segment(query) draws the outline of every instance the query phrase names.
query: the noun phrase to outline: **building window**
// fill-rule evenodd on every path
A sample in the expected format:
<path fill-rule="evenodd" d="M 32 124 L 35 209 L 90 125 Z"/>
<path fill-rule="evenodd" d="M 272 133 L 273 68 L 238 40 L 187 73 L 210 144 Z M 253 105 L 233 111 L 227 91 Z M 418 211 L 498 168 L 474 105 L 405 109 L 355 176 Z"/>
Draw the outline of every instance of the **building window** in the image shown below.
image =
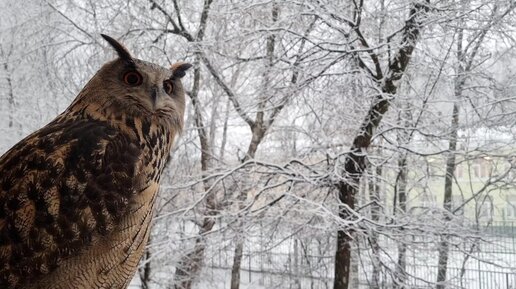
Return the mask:
<path fill-rule="evenodd" d="M 478 178 L 482 177 L 481 172 L 482 172 L 481 167 L 481 165 L 479 164 L 473 164 L 471 167 L 471 168 L 473 172 L 473 176 L 477 178 Z"/>
<path fill-rule="evenodd" d="M 463 166 L 461 165 L 457 165 L 455 171 L 455 177 L 458 178 L 463 178 Z"/>
<path fill-rule="evenodd" d="M 436 198 L 429 192 L 425 192 L 422 197 L 422 206 L 425 207 L 435 207 L 436 203 Z"/>
<path fill-rule="evenodd" d="M 513 195 L 506 198 L 505 215 L 508 219 L 515 219 L 516 217 L 516 196 L 514 195 Z"/>
<path fill-rule="evenodd" d="M 452 195 L 451 207 L 453 211 L 454 210 L 460 207 L 460 209 L 455 213 L 458 215 L 464 215 L 464 207 L 463 205 L 464 201 L 464 197 L 463 199 L 462 195 Z"/>
<path fill-rule="evenodd" d="M 493 205 L 492 198 L 489 196 L 484 196 L 486 197 L 482 197 L 476 202 L 478 218 L 481 221 L 487 222 L 492 221 L 493 213 Z M 515 213 L 514 209 L 512 213 Z"/>

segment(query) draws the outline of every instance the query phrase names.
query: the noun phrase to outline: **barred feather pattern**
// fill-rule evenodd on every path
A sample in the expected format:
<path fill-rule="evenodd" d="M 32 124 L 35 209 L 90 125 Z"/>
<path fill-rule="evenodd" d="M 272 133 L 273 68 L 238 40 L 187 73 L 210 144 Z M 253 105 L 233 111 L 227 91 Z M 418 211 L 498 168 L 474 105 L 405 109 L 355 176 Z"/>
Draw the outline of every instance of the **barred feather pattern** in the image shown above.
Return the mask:
<path fill-rule="evenodd" d="M 123 117 L 119 121 L 95 119 L 82 110 L 77 113 L 66 113 L 45 127 L 29 136 L 6 153 L 0 160 L 0 288 L 16 289 L 20 288 L 125 288 L 139 260 L 139 255 L 119 278 L 111 278 L 107 287 L 108 272 L 92 272 L 87 285 L 80 282 L 82 272 L 89 268 L 106 271 L 106 266 L 98 268 L 93 263 L 102 255 L 108 254 L 112 248 L 120 245 L 125 246 L 114 264 L 119 265 L 129 260 L 132 251 L 141 254 L 148 235 L 148 226 L 160 177 L 172 144 L 172 136 L 166 127 L 157 125 L 147 120 Z M 74 270 L 67 270 L 61 283 L 56 284 L 52 274 L 67 267 Z M 69 260 L 76 255 L 81 256 L 83 263 L 90 266 L 80 266 Z M 106 279 L 95 286 L 100 279 Z M 84 249 L 94 248 L 93 252 Z M 132 234 L 130 228 L 135 227 Z"/>

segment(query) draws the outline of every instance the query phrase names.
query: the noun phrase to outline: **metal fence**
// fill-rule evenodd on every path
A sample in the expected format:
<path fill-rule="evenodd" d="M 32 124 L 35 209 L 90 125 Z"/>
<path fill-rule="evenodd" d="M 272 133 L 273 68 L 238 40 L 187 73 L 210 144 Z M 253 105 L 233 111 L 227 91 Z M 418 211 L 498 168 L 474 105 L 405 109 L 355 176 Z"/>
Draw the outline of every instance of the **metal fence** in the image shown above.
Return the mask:
<path fill-rule="evenodd" d="M 313 289 L 333 287 L 333 258 L 335 241 L 333 235 L 323 235 L 310 238 L 296 236 L 286 237 L 278 235 L 275 239 L 258 235 L 246 241 L 241 270 L 241 282 L 252 284 L 249 288 L 308 288 Z M 451 237 L 446 281 L 444 285 L 448 288 L 483 289 L 516 288 L 516 222 L 501 222 L 477 228 L 482 237 L 475 242 Z M 395 241 L 383 238 L 379 242 L 382 252 L 374 255 L 367 241 L 357 241 L 353 253 L 352 272 L 353 288 L 435 288 L 438 270 L 437 263 L 438 250 L 435 242 L 424 242 L 419 236 L 406 243 L 405 269 L 401 271 L 397 264 L 399 245 Z M 207 273 L 228 281 L 233 261 L 233 247 L 230 241 L 226 244 L 222 241 L 208 251 Z M 379 262 L 382 266 L 376 266 L 376 273 L 373 265 Z"/>

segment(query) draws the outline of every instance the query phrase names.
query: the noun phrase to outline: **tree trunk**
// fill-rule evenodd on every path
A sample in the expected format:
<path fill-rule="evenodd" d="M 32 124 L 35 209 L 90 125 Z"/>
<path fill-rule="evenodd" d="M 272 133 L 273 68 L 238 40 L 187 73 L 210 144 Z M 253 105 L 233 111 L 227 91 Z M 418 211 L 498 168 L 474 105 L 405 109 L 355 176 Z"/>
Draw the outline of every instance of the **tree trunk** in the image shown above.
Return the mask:
<path fill-rule="evenodd" d="M 145 251 L 144 260 L 145 263 L 143 267 L 144 268 L 140 268 L 140 280 L 142 289 L 150 289 L 150 285 L 151 277 L 150 279 L 151 269 L 151 260 L 150 262 L 151 257 L 151 253 L 150 248 L 147 247 Z M 151 237 L 149 236 L 148 244 L 149 243 L 151 242 Z"/>
<path fill-rule="evenodd" d="M 234 253 L 233 260 L 231 275 L 231 289 L 239 289 L 240 281 L 240 276 L 241 264 L 243 256 L 243 252 L 244 244 L 245 240 L 243 235 L 244 233 L 244 220 L 239 220 L 235 226 L 238 230 L 237 235 Z M 242 159 L 242 163 L 254 158 L 259 145 L 263 139 L 265 134 L 265 130 L 260 124 L 255 122 L 255 125 L 252 130 L 253 134 L 252 139 L 245 157 Z M 238 206 L 240 210 L 244 207 L 244 204 L 247 197 L 247 192 L 241 192 L 236 199 L 240 202 Z"/>
<path fill-rule="evenodd" d="M 225 113 L 224 116 L 224 120 L 222 136 L 221 144 L 220 148 L 219 157 L 222 162 L 224 162 L 225 152 L 227 139 L 228 123 L 229 119 L 230 103 L 229 98 L 226 103 Z"/>
<path fill-rule="evenodd" d="M 490 21 L 472 37 L 465 37 L 470 41 L 463 45 L 464 39 L 465 20 L 461 20 L 456 30 L 457 40 L 457 62 L 456 73 L 454 85 L 454 102 L 450 129 L 448 155 L 446 163 L 446 171 L 444 189 L 443 207 L 445 211 L 444 222 L 450 221 L 453 208 L 452 207 L 452 193 L 454 174 L 456 166 L 456 153 L 458 138 L 458 134 L 460 105 L 466 81 L 466 74 L 471 71 L 480 47 L 489 31 L 499 22 L 516 8 L 516 3 L 512 3 L 503 11 L 499 14 L 499 5 L 495 2 L 492 8 Z M 449 250 L 449 237 L 446 233 L 441 236 L 441 241 L 438 249 L 439 257 L 438 255 L 437 289 L 444 289 L 447 276 L 447 269 Z M 462 1 L 462 11 L 469 9 L 466 1 Z"/>
<path fill-rule="evenodd" d="M 399 149 L 398 170 L 398 174 L 396 178 L 394 193 L 398 200 L 398 204 L 394 203 L 394 215 L 398 212 L 404 216 L 407 211 L 407 176 L 408 172 L 407 161 L 408 154 Z M 398 259 L 395 274 L 395 288 L 406 288 L 406 258 L 407 246 L 405 240 L 400 240 L 398 246 Z M 399 127 L 410 127 L 409 118 L 410 120 L 410 106 L 405 104 L 399 114 L 398 123 Z M 399 147 L 404 146 L 410 143 L 412 136 L 413 135 L 406 130 L 401 130 L 397 136 L 397 140 Z M 402 226 L 400 229 L 402 236 L 404 228 Z"/>
<path fill-rule="evenodd" d="M 344 165 L 343 172 L 344 178 L 336 184 L 340 203 L 344 205 L 339 208 L 339 217 L 345 222 L 353 219 L 353 217 L 351 213 L 354 209 L 355 196 L 358 191 L 358 185 L 361 177 L 367 166 L 366 159 L 366 150 L 370 145 L 373 134 L 378 127 L 390 104 L 398 89 L 397 83 L 404 74 L 421 32 L 421 17 L 429 10 L 425 3 L 414 3 L 410 11 L 408 19 L 403 30 L 402 46 L 396 55 L 389 62 L 389 70 L 384 78 L 380 68 L 377 70 L 377 74 L 372 76 L 382 83 L 381 89 L 382 93 L 377 99 L 365 117 L 360 128 L 358 133 L 355 137 L 351 148 L 344 161 Z M 337 245 L 335 257 L 334 289 L 348 289 L 349 285 L 350 262 L 351 252 L 350 242 L 352 239 L 353 230 L 341 227 L 337 232 Z M 373 55 L 372 60 L 380 67 L 378 55 Z M 365 63 L 360 60 L 359 65 L 365 68 Z"/>
<path fill-rule="evenodd" d="M 456 166 L 456 153 L 458 136 L 459 116 L 459 103 L 462 97 L 464 81 L 464 74 L 462 46 L 463 38 L 463 32 L 462 28 L 457 28 L 457 59 L 459 63 L 456 70 L 457 74 L 454 85 L 454 100 L 450 130 L 448 152 L 446 163 L 444 186 L 444 190 L 443 207 L 445 211 L 445 222 L 449 222 L 452 209 L 452 195 L 454 174 Z M 447 278 L 447 269 L 449 250 L 449 238 L 446 234 L 442 234 L 440 244 L 439 242 L 438 255 L 437 289 L 444 289 L 445 287 L 444 283 Z"/>
<path fill-rule="evenodd" d="M 404 153 L 398 163 L 399 171 L 396 185 L 398 198 L 399 206 L 400 213 L 405 214 L 407 210 L 406 204 L 407 198 L 407 194 L 406 190 L 407 184 L 407 175 L 406 156 Z M 404 240 L 400 240 L 398 247 L 398 259 L 397 266 L 395 272 L 396 284 L 396 288 L 405 288 L 406 278 L 406 256 L 407 246 Z M 403 232 L 403 228 L 400 228 L 401 232 Z"/>
<path fill-rule="evenodd" d="M 456 155 L 455 155 L 457 143 L 458 135 L 459 111 L 459 105 L 458 103 L 459 99 L 456 94 L 456 99 L 454 103 L 452 116 L 451 129 L 449 140 L 449 153 L 446 164 L 446 171 L 444 189 L 443 207 L 446 211 L 445 222 L 449 222 L 452 208 L 452 190 L 455 167 L 456 167 Z M 449 248 L 449 237 L 445 234 L 441 236 L 441 241 L 439 244 L 438 254 L 439 252 L 438 261 L 437 289 L 444 289 L 445 287 L 444 283 L 447 278 L 447 267 Z"/>
<path fill-rule="evenodd" d="M 243 255 L 243 247 L 244 243 L 242 240 L 238 240 L 235 247 L 234 254 L 233 263 L 232 267 L 230 288 L 233 289 L 238 289 L 240 284 L 240 277 L 241 263 Z"/>
<path fill-rule="evenodd" d="M 372 177 L 369 185 L 369 190 L 371 205 L 371 220 L 376 223 L 380 220 L 380 213 L 381 209 L 380 204 L 380 181 L 382 177 L 382 166 L 380 165 L 375 168 L 375 174 L 371 173 Z M 380 252 L 379 235 L 375 228 L 371 233 L 369 237 L 372 253 L 372 264 L 373 268 L 372 275 L 372 280 L 371 289 L 380 289 L 380 261 L 379 256 Z"/>
<path fill-rule="evenodd" d="M 215 223 L 214 217 L 217 213 L 218 209 L 218 205 L 215 192 L 210 190 L 212 184 L 210 180 L 204 180 L 204 189 L 207 193 L 204 216 L 195 241 L 194 248 L 189 252 L 182 256 L 176 268 L 174 279 L 174 289 L 190 289 L 196 277 L 201 269 L 206 247 L 204 235 L 212 230 Z M 213 165 L 213 152 L 211 144 L 209 140 L 209 134 L 203 120 L 199 96 L 201 76 L 200 65 L 201 56 L 200 52 L 195 52 L 195 58 L 193 87 L 189 95 L 194 109 L 194 117 L 201 148 L 201 171 L 205 174 Z M 213 0 L 205 0 L 201 14 L 199 27 L 195 37 L 195 41 L 199 42 L 203 40 L 204 34 L 208 21 L 210 6 Z M 181 33 L 188 41 L 193 42 L 194 38 L 184 30 Z M 154 5 L 159 6 L 156 2 L 151 1 Z"/>
<path fill-rule="evenodd" d="M 294 249 L 293 266 L 294 284 L 295 284 L 294 288 L 301 289 L 300 270 L 300 257 L 299 246 L 299 242 L 297 238 L 294 238 Z"/>
<path fill-rule="evenodd" d="M 452 206 L 452 194 L 453 178 L 456 165 L 456 158 L 455 154 L 458 134 L 459 110 L 458 104 L 456 100 L 453 107 L 452 124 L 452 128 L 449 140 L 449 153 L 446 164 L 446 171 L 444 189 L 444 194 L 443 207 L 446 211 L 445 222 L 449 222 L 451 218 L 450 217 Z M 444 289 L 445 287 L 444 283 L 447 278 L 447 267 L 449 248 L 449 237 L 445 234 L 441 236 L 441 242 L 439 243 L 439 247 L 437 283 L 437 289 Z"/>
<path fill-rule="evenodd" d="M 377 116 L 370 119 L 376 119 L 376 124 L 366 124 L 371 127 L 370 134 L 365 133 L 364 136 L 360 135 L 355 138 L 353 148 L 346 158 L 344 167 L 344 171 L 348 180 L 340 182 L 337 186 L 339 196 L 339 200 L 342 204 L 339 209 L 339 217 L 344 221 L 352 220 L 352 212 L 355 206 L 355 196 L 358 191 L 358 184 L 363 171 L 366 167 L 365 154 L 362 150 L 368 147 L 372 134 L 372 129 L 377 127 L 383 115 L 387 110 L 389 102 L 385 101 L 381 101 L 381 105 L 377 105 L 377 109 L 373 108 L 374 113 L 368 114 Z M 350 282 L 351 254 L 352 229 L 341 228 L 337 232 L 337 246 L 335 258 L 335 264 L 334 289 L 347 289 Z"/>
<path fill-rule="evenodd" d="M 206 246 L 204 236 L 206 233 L 211 231 L 215 223 L 214 217 L 218 209 L 215 192 L 210 192 L 211 184 L 211 180 L 204 180 L 204 189 L 207 194 L 205 206 L 205 213 L 195 241 L 194 248 L 182 257 L 178 263 L 174 279 L 175 289 L 190 289 L 196 276 L 202 267 L 202 263 Z M 204 175 L 212 165 L 212 147 L 209 142 L 208 137 L 208 133 L 203 121 L 198 96 L 200 85 L 200 70 L 199 66 L 200 56 L 196 55 L 196 64 L 194 72 L 194 77 L 193 88 L 190 94 L 195 113 L 194 115 L 200 142 L 201 152 L 201 169 Z"/>
<path fill-rule="evenodd" d="M 3 65 L 6 75 L 6 80 L 8 88 L 8 95 L 9 109 L 9 113 L 8 128 L 12 128 L 14 124 L 13 120 L 13 116 L 15 108 L 15 104 L 13 86 L 12 84 L 11 73 L 9 69 L 8 63 L 6 60 Z"/>
<path fill-rule="evenodd" d="M 264 90 L 259 101 L 255 121 L 251 124 L 252 138 L 248 150 L 242 161 L 243 162 L 254 158 L 259 145 L 263 139 L 267 130 L 270 126 L 270 124 L 266 125 L 264 119 L 266 105 L 268 97 L 266 90 L 270 82 L 269 69 L 267 69 L 263 75 L 263 86 Z M 240 281 L 240 276 L 241 262 L 243 255 L 243 249 L 245 240 L 241 234 L 243 234 L 243 222 L 239 221 L 237 224 L 237 228 L 241 231 L 236 233 L 241 235 L 236 240 L 232 269 L 231 280 L 231 289 L 239 289 Z M 275 46 L 276 39 L 272 33 L 267 39 L 266 49 L 267 61 L 267 67 L 270 68 L 273 66 Z M 272 22 L 276 22 L 278 20 L 279 12 L 279 8 L 277 4 L 273 2 L 272 11 Z M 247 196 L 247 192 L 241 192 L 238 198 L 239 202 L 239 208 L 242 209 Z M 275 119 L 271 119 L 272 122 Z"/>

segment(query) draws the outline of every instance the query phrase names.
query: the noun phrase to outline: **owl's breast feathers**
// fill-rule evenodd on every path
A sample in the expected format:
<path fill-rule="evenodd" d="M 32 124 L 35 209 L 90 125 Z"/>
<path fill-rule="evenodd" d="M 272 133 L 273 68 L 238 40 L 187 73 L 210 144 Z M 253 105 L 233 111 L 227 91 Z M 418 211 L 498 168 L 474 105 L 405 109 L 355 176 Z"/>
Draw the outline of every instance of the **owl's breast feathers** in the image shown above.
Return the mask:
<path fill-rule="evenodd" d="M 152 183 L 158 183 L 170 145 L 157 135 L 163 131 L 156 130 L 153 134 L 146 131 L 151 129 L 148 124 L 129 119 L 125 132 L 108 121 L 60 117 L 48 125 L 24 139 L 0 158 L 0 288 L 17 288 L 23 283 L 31 282 L 51 273 L 66 259 L 72 258 L 100 237 L 108 235 L 117 230 L 117 226 L 128 212 L 134 199 Z M 149 137 L 142 137 L 147 132 Z"/>

